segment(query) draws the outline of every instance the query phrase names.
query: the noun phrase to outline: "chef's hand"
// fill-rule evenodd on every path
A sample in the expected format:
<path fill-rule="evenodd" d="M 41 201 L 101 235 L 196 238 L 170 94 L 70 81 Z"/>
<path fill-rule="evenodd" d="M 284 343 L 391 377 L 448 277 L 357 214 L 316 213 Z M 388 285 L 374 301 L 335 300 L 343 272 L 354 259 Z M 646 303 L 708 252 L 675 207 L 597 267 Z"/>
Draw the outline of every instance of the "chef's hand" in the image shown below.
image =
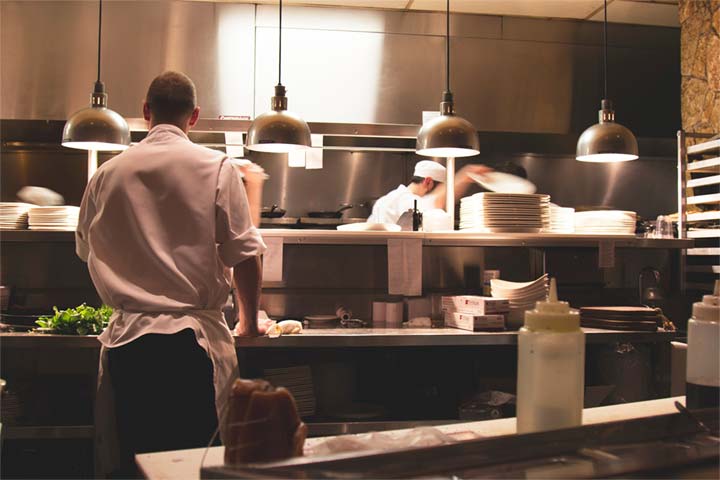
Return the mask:
<path fill-rule="evenodd" d="M 247 195 L 252 220 L 254 227 L 260 227 L 261 217 L 261 212 L 262 194 L 264 182 L 268 177 L 263 168 L 253 163 L 249 163 L 238 167 L 244 176 L 243 179 Z"/>
<path fill-rule="evenodd" d="M 250 163 L 238 167 L 244 176 L 243 180 L 247 186 L 256 186 L 261 185 L 269 178 L 262 167 L 254 163 Z"/>
<path fill-rule="evenodd" d="M 268 330 L 272 325 L 276 323 L 274 320 L 268 318 L 264 319 L 258 318 L 257 323 L 257 329 L 248 328 L 246 323 L 243 318 L 239 318 L 234 330 L 235 335 L 245 337 L 253 337 L 262 336 L 266 334 Z"/>
<path fill-rule="evenodd" d="M 455 184 L 472 184 L 473 181 L 468 174 L 472 174 L 481 175 L 493 171 L 491 168 L 484 165 L 478 164 L 468 164 L 463 167 L 456 173 L 455 180 Z"/>

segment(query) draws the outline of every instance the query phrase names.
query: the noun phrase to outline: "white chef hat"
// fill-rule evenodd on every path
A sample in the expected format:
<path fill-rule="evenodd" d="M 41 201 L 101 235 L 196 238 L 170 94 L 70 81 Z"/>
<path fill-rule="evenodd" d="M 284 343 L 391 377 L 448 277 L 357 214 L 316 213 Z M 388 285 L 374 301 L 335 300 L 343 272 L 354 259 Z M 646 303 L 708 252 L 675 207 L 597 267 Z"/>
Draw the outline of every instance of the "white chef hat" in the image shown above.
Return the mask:
<path fill-rule="evenodd" d="M 422 160 L 416 164 L 413 176 L 425 178 L 425 177 L 429 177 L 438 182 L 445 182 L 446 178 L 446 168 L 442 165 L 434 161 L 428 160 Z"/>

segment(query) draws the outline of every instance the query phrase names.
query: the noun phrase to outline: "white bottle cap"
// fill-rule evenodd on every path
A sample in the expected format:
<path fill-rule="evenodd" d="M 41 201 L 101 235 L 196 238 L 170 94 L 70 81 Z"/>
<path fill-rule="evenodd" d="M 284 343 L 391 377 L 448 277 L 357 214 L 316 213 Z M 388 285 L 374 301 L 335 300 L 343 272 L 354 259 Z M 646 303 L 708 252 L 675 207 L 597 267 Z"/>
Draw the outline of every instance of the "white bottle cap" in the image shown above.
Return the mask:
<path fill-rule="evenodd" d="M 566 302 L 558 300 L 556 283 L 555 278 L 551 278 L 549 295 L 546 301 L 542 302 L 537 302 L 534 310 L 525 312 L 525 327 L 531 330 L 571 331 L 580 328 L 580 320 L 578 312 L 571 310 L 569 304 Z"/>
<path fill-rule="evenodd" d="M 693 304 L 693 318 L 697 320 L 716 322 L 720 322 L 720 280 L 715 280 L 713 295 L 705 295 L 702 302 L 697 302 Z"/>

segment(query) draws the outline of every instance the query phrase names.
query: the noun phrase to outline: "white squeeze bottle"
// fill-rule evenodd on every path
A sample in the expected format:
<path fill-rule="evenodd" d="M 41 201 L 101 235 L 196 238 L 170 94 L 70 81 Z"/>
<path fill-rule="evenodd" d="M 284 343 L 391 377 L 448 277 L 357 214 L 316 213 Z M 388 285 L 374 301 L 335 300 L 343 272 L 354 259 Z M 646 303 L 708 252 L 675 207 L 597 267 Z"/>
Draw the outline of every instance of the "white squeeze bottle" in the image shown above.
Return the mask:
<path fill-rule="evenodd" d="M 705 295 L 702 302 L 693 303 L 693 316 L 688 322 L 687 370 L 686 375 L 686 407 L 691 408 L 718 408 L 720 404 L 720 280 L 715 282 L 713 295 Z"/>
<path fill-rule="evenodd" d="M 517 414 L 517 433 L 525 433 L 581 426 L 584 395 L 585 336 L 580 327 L 579 313 L 570 310 L 568 302 L 558 301 L 555 279 L 551 279 L 549 296 L 546 302 L 537 302 L 534 310 L 525 312 L 525 322 L 518 335 Z"/>

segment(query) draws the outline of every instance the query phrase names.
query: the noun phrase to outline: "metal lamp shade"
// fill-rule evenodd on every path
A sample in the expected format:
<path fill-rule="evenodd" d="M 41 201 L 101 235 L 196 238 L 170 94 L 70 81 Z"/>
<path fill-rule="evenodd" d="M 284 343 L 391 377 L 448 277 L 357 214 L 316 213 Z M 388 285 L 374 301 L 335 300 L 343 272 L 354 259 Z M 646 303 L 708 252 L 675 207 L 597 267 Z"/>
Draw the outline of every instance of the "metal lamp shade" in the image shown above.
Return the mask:
<path fill-rule="evenodd" d="M 93 106 L 76 112 L 65 124 L 63 132 L 62 145 L 66 147 L 85 150 L 108 151 L 115 151 L 127 149 L 132 141 L 128 125 L 124 118 L 114 111 L 102 106 Z"/>
<path fill-rule="evenodd" d="M 310 130 L 306 122 L 298 116 L 285 110 L 272 110 L 255 118 L 247 133 L 247 148 L 254 151 L 274 153 L 286 153 L 292 151 L 311 147 L 311 135 Z"/>
<path fill-rule="evenodd" d="M 636 138 L 630 130 L 619 124 L 611 121 L 607 121 L 593 125 L 584 131 L 580 137 L 577 144 L 576 158 L 578 161 L 602 163 L 614 163 L 634 160 L 638 158 L 638 146 Z"/>
<path fill-rule="evenodd" d="M 478 134 L 473 125 L 463 118 L 453 114 L 443 114 L 424 123 L 418 134 L 416 145 L 416 153 L 423 156 L 453 158 L 473 156 L 479 154 L 480 150 Z"/>

